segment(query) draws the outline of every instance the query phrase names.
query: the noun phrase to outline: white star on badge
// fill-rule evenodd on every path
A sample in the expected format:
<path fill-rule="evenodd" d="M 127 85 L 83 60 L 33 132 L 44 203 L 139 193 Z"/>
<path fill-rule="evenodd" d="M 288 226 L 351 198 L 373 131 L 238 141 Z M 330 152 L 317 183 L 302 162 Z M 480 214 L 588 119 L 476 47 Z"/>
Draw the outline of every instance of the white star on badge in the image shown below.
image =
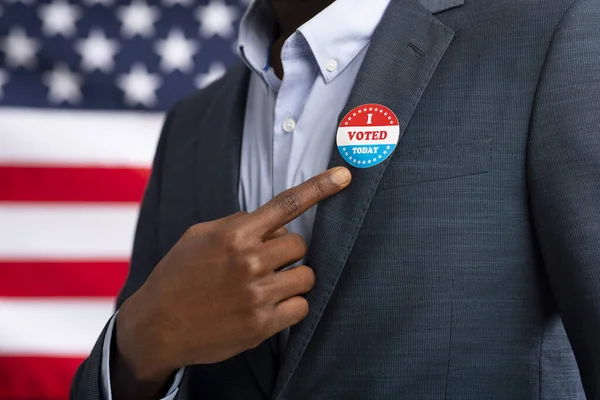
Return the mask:
<path fill-rule="evenodd" d="M 380 155 L 377 157 L 380 159 L 383 157 Z"/>
<path fill-rule="evenodd" d="M 366 162 L 364 161 L 361 163 L 364 165 L 366 165 Z"/>
<path fill-rule="evenodd" d="M 361 112 L 362 114 L 362 110 L 358 110 L 359 115 Z"/>
<path fill-rule="evenodd" d="M 224 64 L 220 62 L 213 62 L 210 66 L 208 72 L 198 75 L 195 82 L 196 86 L 201 89 L 206 87 L 217 80 L 221 78 L 226 72 L 226 68 Z"/>
<path fill-rule="evenodd" d="M 390 121 L 390 124 L 393 125 L 395 123 L 392 121 Z"/>
<path fill-rule="evenodd" d="M 118 77 L 117 82 L 118 87 L 122 89 L 125 93 L 125 102 L 129 105 L 143 105 L 149 108 L 157 102 L 156 90 L 161 86 L 161 78 L 156 74 L 149 73 L 145 65 L 140 63 L 132 65 L 131 71 L 127 74 L 122 75 Z"/>
<path fill-rule="evenodd" d="M 386 149 L 388 150 L 392 147 L 389 146 L 387 146 Z"/>
<path fill-rule="evenodd" d="M 374 157 L 373 162 L 376 162 L 377 160 L 377 158 L 375 158 Z"/>
<path fill-rule="evenodd" d="M 368 164 L 369 164 L 373 161 L 370 160 L 368 160 Z M 363 163 L 364 163 L 364 162 L 363 161 Z"/>
<path fill-rule="evenodd" d="M 182 72 L 189 72 L 193 67 L 193 56 L 198 52 L 199 47 L 195 40 L 190 39 L 186 39 L 183 33 L 180 29 L 171 29 L 166 39 L 158 40 L 155 46 L 155 50 L 161 57 L 160 67 L 167 72 L 178 70 Z"/>
<path fill-rule="evenodd" d="M 4 85 L 8 82 L 8 75 L 4 70 L 0 69 L 0 99 L 2 99 L 3 95 L 3 89 Z"/>
<path fill-rule="evenodd" d="M 87 39 L 79 40 L 75 46 L 82 58 L 81 68 L 87 71 L 91 72 L 95 70 L 99 70 L 107 73 L 115 68 L 114 58 L 119 49 L 118 41 L 114 40 L 108 39 L 105 34 L 101 29 L 93 29 L 90 33 Z"/>
<path fill-rule="evenodd" d="M 349 125 L 349 122 L 346 122 L 345 125 Z"/>
<path fill-rule="evenodd" d="M 386 154 L 389 152 L 385 151 L 382 153 Z"/>
<path fill-rule="evenodd" d="M 67 65 L 60 63 L 53 70 L 45 73 L 42 77 L 42 82 L 49 88 L 48 97 L 49 102 L 56 104 L 60 104 L 64 102 L 72 104 L 80 103 L 82 99 L 81 87 L 83 83 L 83 79 L 80 75 L 73 72 L 70 69 Z"/>
<path fill-rule="evenodd" d="M 349 153 L 345 152 L 345 155 L 348 156 L 349 156 Z"/>
<path fill-rule="evenodd" d="M 378 108 L 375 108 L 374 111 L 378 111 Z"/>
<path fill-rule="evenodd" d="M 96 4 L 100 4 L 106 7 L 108 7 L 112 5 L 114 1 L 115 0 L 85 0 L 85 4 L 92 6 Z"/>
<path fill-rule="evenodd" d="M 369 111 L 373 111 L 373 108 L 371 107 L 370 106 Z"/>
<path fill-rule="evenodd" d="M 389 114 L 386 112 L 385 111 L 384 116 L 387 116 Z"/>
<path fill-rule="evenodd" d="M 196 17 L 200 24 L 200 33 L 203 37 L 210 38 L 216 35 L 226 38 L 232 37 L 235 33 L 234 24 L 239 15 L 237 7 L 228 5 L 223 0 L 210 0 L 208 5 L 199 7 L 196 13 Z"/>
<path fill-rule="evenodd" d="M 351 121 L 352 119 L 352 117 L 350 117 L 349 116 L 348 121 Z"/>
<path fill-rule="evenodd" d="M 75 25 L 81 14 L 81 12 L 79 8 L 62 0 L 55 0 L 51 3 L 46 5 L 40 5 L 38 14 L 43 23 L 42 30 L 46 35 L 51 36 L 61 35 L 64 37 L 69 37 L 75 34 L 76 27 Z"/>
<path fill-rule="evenodd" d="M 145 1 L 136 0 L 129 5 L 121 7 L 117 10 L 117 16 L 120 20 L 122 24 L 122 34 L 127 37 L 132 37 L 136 35 L 143 37 L 150 37 L 154 32 L 154 25 L 160 18 L 158 8 L 149 6 Z"/>
<path fill-rule="evenodd" d="M 380 108 L 379 113 L 383 113 L 383 110 L 381 109 Z"/>
<path fill-rule="evenodd" d="M 1 43 L 1 47 L 6 55 L 5 59 L 8 66 L 13 67 L 24 67 L 30 69 L 36 68 L 37 64 L 36 55 L 41 47 L 39 41 L 33 38 L 28 37 L 22 27 L 12 27 L 7 37 L 4 38 Z"/>

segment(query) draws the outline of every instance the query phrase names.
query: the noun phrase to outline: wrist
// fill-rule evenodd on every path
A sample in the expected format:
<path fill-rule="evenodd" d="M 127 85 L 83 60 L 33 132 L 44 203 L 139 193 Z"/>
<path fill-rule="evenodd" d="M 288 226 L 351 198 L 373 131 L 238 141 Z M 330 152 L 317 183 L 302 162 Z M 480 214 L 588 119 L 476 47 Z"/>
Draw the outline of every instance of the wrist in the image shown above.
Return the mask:
<path fill-rule="evenodd" d="M 136 381 L 157 383 L 165 381 L 176 370 L 180 368 L 171 360 L 171 353 L 168 347 L 169 342 L 161 328 L 164 322 L 161 317 L 153 314 L 152 308 L 149 304 L 145 304 L 140 293 L 135 293 L 121 307 L 115 321 L 115 338 L 114 345 L 117 357 L 112 359 L 118 359 L 121 367 L 125 367 Z"/>

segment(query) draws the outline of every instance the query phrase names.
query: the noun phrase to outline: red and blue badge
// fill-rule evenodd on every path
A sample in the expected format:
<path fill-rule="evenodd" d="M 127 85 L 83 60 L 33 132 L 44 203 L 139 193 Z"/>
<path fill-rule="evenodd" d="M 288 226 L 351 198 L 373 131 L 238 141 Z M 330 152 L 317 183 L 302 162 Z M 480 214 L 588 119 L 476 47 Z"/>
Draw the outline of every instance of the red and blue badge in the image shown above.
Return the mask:
<path fill-rule="evenodd" d="M 341 155 L 348 164 L 357 168 L 368 168 L 380 164 L 390 156 L 397 146 L 400 135 L 399 121 L 394 113 L 388 107 L 378 104 L 365 104 L 350 111 L 343 119 L 337 131 L 337 145 Z"/>

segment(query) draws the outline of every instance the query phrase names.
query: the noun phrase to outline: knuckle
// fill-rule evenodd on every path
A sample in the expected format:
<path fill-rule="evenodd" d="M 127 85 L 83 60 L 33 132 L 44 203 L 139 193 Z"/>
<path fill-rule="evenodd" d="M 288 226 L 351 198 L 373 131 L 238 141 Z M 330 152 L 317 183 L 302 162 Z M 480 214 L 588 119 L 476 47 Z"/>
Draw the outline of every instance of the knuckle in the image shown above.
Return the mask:
<path fill-rule="evenodd" d="M 261 343 L 269 326 L 269 319 L 266 313 L 258 309 L 248 314 L 249 317 L 246 325 L 251 337 L 253 341 L 258 341 L 259 345 Z"/>
<path fill-rule="evenodd" d="M 255 285 L 249 288 L 247 296 L 247 305 L 251 307 L 251 312 L 257 312 L 263 307 L 266 302 L 266 298 L 265 291 L 261 288 Z"/>
<path fill-rule="evenodd" d="M 184 232 L 184 233 L 182 237 L 184 239 L 192 239 L 192 238 L 200 236 L 202 232 L 202 228 L 200 224 L 196 224 L 191 226 Z"/>
<path fill-rule="evenodd" d="M 244 246 L 244 236 L 240 229 L 233 228 L 231 229 L 225 229 L 221 231 L 219 235 L 220 245 L 225 248 L 229 250 L 233 250 L 234 251 L 242 249 Z"/>
<path fill-rule="evenodd" d="M 306 242 L 302 236 L 298 234 L 294 233 L 290 235 L 291 239 L 293 242 L 293 247 L 303 254 L 307 253 L 308 247 L 308 246 Z"/>
<path fill-rule="evenodd" d="M 248 276 L 258 276 L 262 274 L 263 268 L 261 258 L 257 254 L 253 253 L 247 253 L 243 258 L 241 264 Z"/>
<path fill-rule="evenodd" d="M 308 301 L 304 298 L 303 297 L 299 297 L 297 302 L 296 309 L 298 319 L 301 320 L 307 317 L 309 313 L 309 306 Z"/>
<path fill-rule="evenodd" d="M 330 189 L 331 185 L 329 179 L 325 177 L 321 176 L 315 179 L 313 183 L 313 189 L 315 193 L 318 197 L 323 197 L 327 195 Z"/>
<path fill-rule="evenodd" d="M 310 268 L 306 266 L 304 266 L 301 271 L 302 275 L 303 282 L 305 283 L 307 289 L 309 290 L 313 288 L 316 282 L 316 277 L 314 271 Z"/>
<path fill-rule="evenodd" d="M 295 192 L 291 191 L 278 195 L 276 198 L 277 206 L 282 210 L 285 215 L 293 215 L 299 212 L 301 208 L 301 201 L 299 195 Z"/>

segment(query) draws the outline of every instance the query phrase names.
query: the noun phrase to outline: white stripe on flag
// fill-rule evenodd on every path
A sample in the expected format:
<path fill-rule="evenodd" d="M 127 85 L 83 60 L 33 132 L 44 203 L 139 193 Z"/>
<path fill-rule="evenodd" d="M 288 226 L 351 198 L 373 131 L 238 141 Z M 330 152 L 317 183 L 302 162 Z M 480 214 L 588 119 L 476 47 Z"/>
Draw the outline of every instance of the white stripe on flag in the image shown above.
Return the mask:
<path fill-rule="evenodd" d="M 39 203 L 25 205 L 14 203 L 0 203 L 0 258 L 5 260 L 24 259 L 34 260 L 41 259 L 125 259 L 129 259 L 131 252 L 135 227 L 139 209 L 139 205 L 127 204 L 112 204 L 108 205 L 92 204 L 63 204 Z"/>
<path fill-rule="evenodd" d="M 80 357 L 88 355 L 104 326 L 114 312 L 114 299 L 97 299 L 74 298 L 67 300 L 49 298 L 30 300 L 0 298 L 0 355 L 47 355 Z"/>
<path fill-rule="evenodd" d="M 163 119 L 163 113 L 63 111 L 38 109 L 0 108 L 0 164 L 66 164 L 138 166 L 146 167 L 150 165 L 154 154 Z"/>

